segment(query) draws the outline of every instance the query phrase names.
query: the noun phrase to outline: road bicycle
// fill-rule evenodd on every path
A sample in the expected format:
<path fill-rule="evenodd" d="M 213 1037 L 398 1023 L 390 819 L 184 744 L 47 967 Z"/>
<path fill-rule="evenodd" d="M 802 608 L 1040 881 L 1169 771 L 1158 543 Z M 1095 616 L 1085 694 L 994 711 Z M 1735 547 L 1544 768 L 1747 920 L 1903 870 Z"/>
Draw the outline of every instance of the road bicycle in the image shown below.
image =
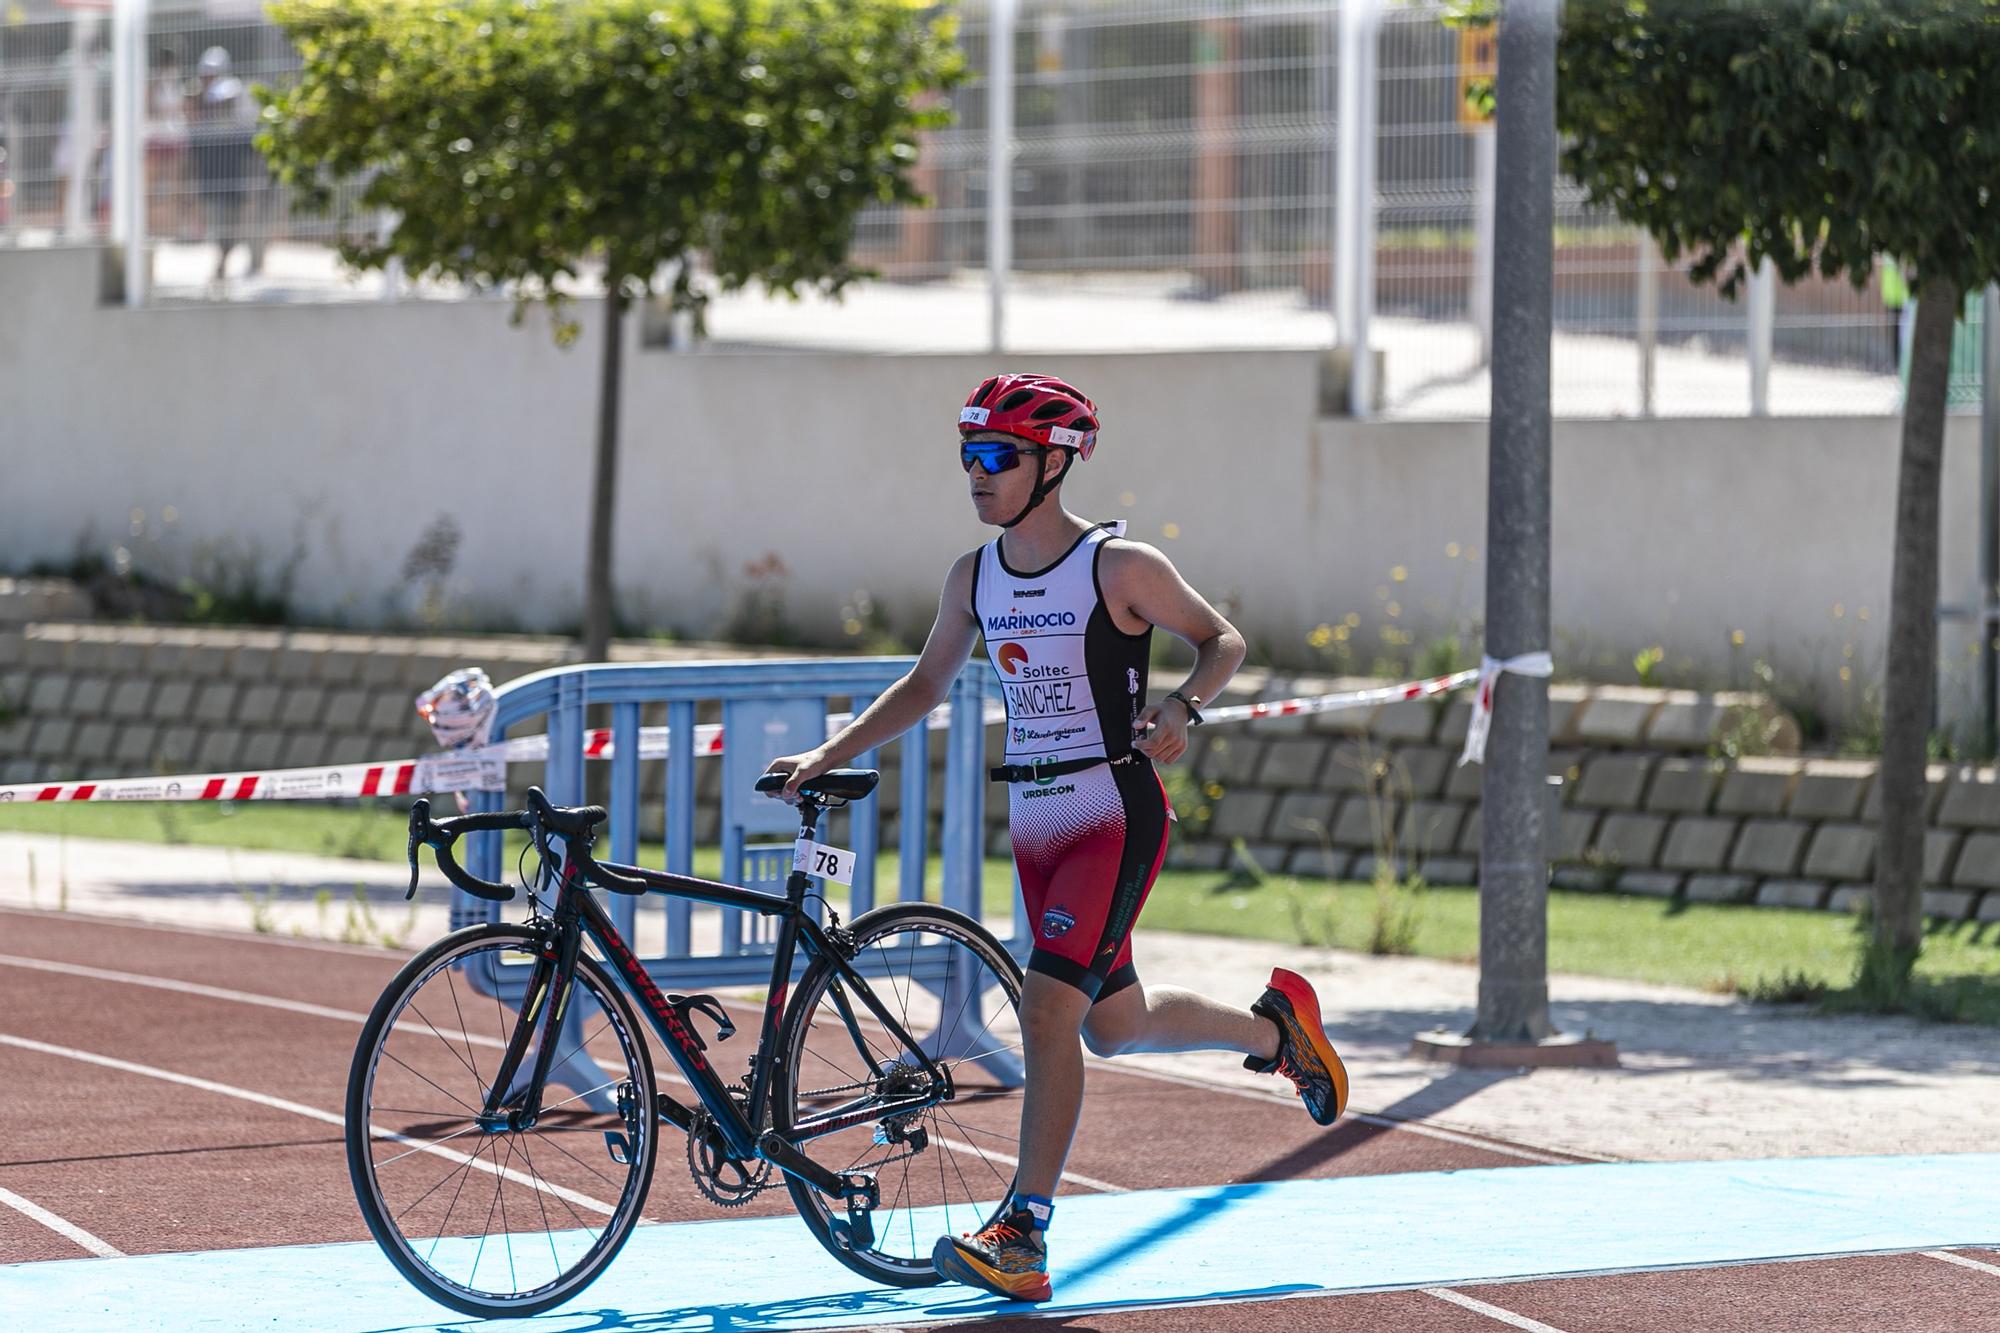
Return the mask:
<path fill-rule="evenodd" d="M 524 1316 L 570 1300 L 606 1269 L 642 1220 L 664 1125 L 686 1136 L 688 1168 L 702 1196 L 730 1208 L 782 1182 L 812 1235 L 844 1266 L 895 1287 L 937 1283 L 930 1250 L 938 1234 L 979 1229 L 1010 1202 L 1018 1137 L 1021 968 L 991 933 L 966 915 L 925 901 L 888 904 L 843 925 L 808 870 L 830 871 L 841 856 L 814 840 L 821 812 L 868 796 L 878 773 L 838 769 L 801 786 L 795 859 L 783 895 L 592 859 L 601 807 L 556 808 L 534 787 L 523 810 L 432 819 L 425 799 L 412 806 L 408 852 L 414 893 L 423 844 L 455 886 L 482 899 L 509 901 L 515 889 L 467 873 L 451 851 L 457 837 L 479 830 L 525 830 L 539 867 L 523 879 L 533 914 L 522 924 L 480 924 L 451 933 L 407 962 L 372 1009 L 353 1057 L 346 1102 L 346 1156 L 356 1197 L 371 1234 L 402 1275 L 437 1302 L 474 1316 Z M 696 1015 L 726 1041 L 754 999 L 663 993 L 591 892 L 593 886 L 751 911 L 776 922 L 774 957 L 746 1075 L 733 1081 L 716 1068 Z M 684 1082 L 693 1104 L 659 1089 L 640 1014 Z M 784 778 L 766 774 L 757 790 L 774 792 Z"/>

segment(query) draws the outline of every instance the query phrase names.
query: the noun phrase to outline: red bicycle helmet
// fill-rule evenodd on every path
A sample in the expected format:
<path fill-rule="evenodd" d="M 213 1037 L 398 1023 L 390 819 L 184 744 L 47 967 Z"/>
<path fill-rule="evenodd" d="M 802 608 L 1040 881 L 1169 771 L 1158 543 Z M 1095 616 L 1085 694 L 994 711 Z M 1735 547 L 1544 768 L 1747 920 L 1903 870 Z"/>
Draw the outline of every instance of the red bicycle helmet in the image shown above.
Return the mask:
<path fill-rule="evenodd" d="M 1027 373 L 1009 373 L 988 378 L 969 396 L 958 418 L 961 436 L 983 431 L 1001 432 L 1038 445 L 1074 450 L 1079 460 L 1087 460 L 1094 450 L 1099 426 L 1097 408 L 1082 392 L 1056 377 Z"/>

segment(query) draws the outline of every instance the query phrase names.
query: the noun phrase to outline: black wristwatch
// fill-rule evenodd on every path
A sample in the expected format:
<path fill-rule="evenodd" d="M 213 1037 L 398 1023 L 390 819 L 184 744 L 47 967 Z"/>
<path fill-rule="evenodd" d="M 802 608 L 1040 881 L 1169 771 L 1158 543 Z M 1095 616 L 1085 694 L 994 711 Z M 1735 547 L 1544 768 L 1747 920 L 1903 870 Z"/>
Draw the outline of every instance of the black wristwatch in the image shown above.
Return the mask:
<path fill-rule="evenodd" d="M 1198 707 L 1200 700 L 1198 696 L 1190 696 L 1178 689 L 1168 693 L 1165 697 L 1180 701 L 1188 712 L 1189 726 L 1200 725 L 1203 719 Z"/>

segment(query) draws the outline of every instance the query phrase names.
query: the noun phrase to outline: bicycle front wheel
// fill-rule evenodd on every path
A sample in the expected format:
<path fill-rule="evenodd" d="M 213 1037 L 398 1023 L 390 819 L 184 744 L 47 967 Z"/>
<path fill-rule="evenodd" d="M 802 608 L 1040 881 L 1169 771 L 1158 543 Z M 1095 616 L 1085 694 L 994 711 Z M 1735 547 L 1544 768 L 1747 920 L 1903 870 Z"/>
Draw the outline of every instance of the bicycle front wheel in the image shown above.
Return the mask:
<path fill-rule="evenodd" d="M 413 958 L 385 991 L 364 1027 L 351 1068 L 346 1109 L 346 1142 L 350 1175 L 364 1220 L 389 1259 L 412 1284 L 445 1306 L 480 1317 L 523 1316 L 546 1310 L 576 1295 L 610 1263 L 637 1223 L 658 1148 L 653 1071 L 640 1028 L 624 995 L 596 962 L 580 955 L 567 1000 L 546 1006 L 531 979 L 547 941 L 537 931 L 509 925 L 482 925 L 454 933 Z M 540 1115 L 530 1128 L 513 1128 L 481 1112 L 524 1010 L 535 1027 L 521 1066 L 499 1104 L 520 1105 L 539 1044 L 556 1042 Z"/>
<path fill-rule="evenodd" d="M 882 1007 L 945 1075 L 942 1087 L 933 1084 L 916 1050 L 899 1040 L 827 960 L 817 961 L 802 977 L 779 1038 L 783 1062 L 774 1099 L 774 1127 L 814 1161 L 838 1173 L 868 1172 L 875 1177 L 881 1200 L 872 1217 L 872 1237 L 843 1236 L 844 1208 L 807 1183 L 787 1177 L 794 1203 L 817 1239 L 844 1265 L 876 1282 L 918 1287 L 939 1281 L 930 1257 L 938 1235 L 977 1229 L 1000 1212 L 1013 1191 L 1021 1107 L 1020 968 L 986 929 L 958 912 L 924 903 L 902 903 L 871 911 L 851 923 L 855 967 Z M 915 1094 L 934 1095 L 935 1103 L 915 1112 L 871 1111 L 910 1102 Z M 815 1123 L 846 1126 L 820 1134 Z"/>

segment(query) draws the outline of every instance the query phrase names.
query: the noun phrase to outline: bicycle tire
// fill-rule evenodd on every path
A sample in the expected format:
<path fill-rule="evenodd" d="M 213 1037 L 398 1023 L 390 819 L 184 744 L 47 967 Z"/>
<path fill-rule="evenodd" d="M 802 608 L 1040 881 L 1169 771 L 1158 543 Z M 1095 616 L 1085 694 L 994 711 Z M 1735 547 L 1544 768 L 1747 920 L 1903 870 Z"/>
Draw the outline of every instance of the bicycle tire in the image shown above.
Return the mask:
<path fill-rule="evenodd" d="M 410 1006 L 448 1051 L 453 1033 L 432 1026 L 415 999 L 428 982 L 483 952 L 517 951 L 528 961 L 545 949 L 545 936 L 522 926 L 486 923 L 451 933 L 408 961 L 377 1000 L 357 1043 L 347 1090 L 345 1136 L 350 1180 L 367 1228 L 390 1261 L 413 1286 L 441 1304 L 466 1314 L 488 1317 L 526 1316 L 546 1311 L 576 1296 L 614 1260 L 638 1222 L 655 1166 L 660 1128 L 654 1114 L 656 1081 L 644 1032 L 623 990 L 598 962 L 579 952 L 572 1001 L 579 1017 L 593 1000 L 607 1021 L 596 1032 L 616 1026 L 615 1041 L 627 1060 L 631 1098 L 641 1113 L 609 1122 L 600 1113 L 594 1122 L 624 1125 L 627 1175 L 603 1228 L 574 1263 L 565 1264 L 559 1254 L 558 1236 L 573 1244 L 574 1230 L 548 1231 L 547 1196 L 565 1204 L 571 1217 L 583 1220 L 572 1199 L 604 1208 L 603 1202 L 547 1180 L 524 1140 L 519 1145 L 526 1171 L 515 1168 L 512 1141 L 504 1166 L 488 1162 L 480 1171 L 493 1177 L 496 1203 L 507 1185 L 528 1180 L 529 1197 L 540 1207 L 555 1277 L 526 1291 L 507 1293 L 475 1288 L 487 1236 L 484 1232 L 468 1279 L 456 1283 L 432 1265 L 439 1245 L 463 1247 L 466 1237 L 444 1235 L 451 1209 L 431 1243 L 430 1261 L 422 1257 L 398 1220 L 418 1205 L 410 1204 L 399 1213 L 385 1197 L 372 1145 L 402 1133 L 375 1122 L 372 1095 L 384 1055 L 407 1070 L 412 1066 L 386 1048 L 398 1033 L 397 1021 Z M 522 1140 L 544 1128 L 540 1123 L 533 1129 L 473 1138 L 472 1160 L 457 1168 L 463 1178 L 453 1194 L 454 1206 L 488 1142 Z M 475 1037 L 460 1011 L 458 1032 L 474 1080 L 464 1086 L 480 1089 L 477 1043 L 505 1045 L 503 1040 Z M 467 1153 L 442 1147 L 443 1139 L 408 1149 L 388 1161 L 442 1152 L 463 1161 Z M 511 1031 L 511 1010 L 495 998 L 493 1027 Z M 588 1171 L 588 1164 L 550 1138 L 543 1142 Z M 571 1131 L 553 1124 L 558 1103 L 544 1104 L 550 1134 Z M 505 1245 L 509 1275 L 517 1275 L 511 1230 Z M 467 1105 L 413 1068 L 418 1078 Z M 416 1139 L 403 1133 L 401 1142 L 416 1144 Z M 508 1214 L 502 1207 L 502 1226 L 507 1229 Z M 463 1128 L 447 1138 L 473 1133 Z M 546 1152 L 545 1160 L 563 1166 Z M 463 1120 L 463 1111 L 447 1113 Z"/>
<path fill-rule="evenodd" d="M 1004 1209 L 1011 1194 L 1018 1130 L 1018 1085 L 1014 1085 L 1010 1106 L 983 1108 L 981 1118 L 1005 1126 L 1005 1130 L 969 1129 L 950 1112 L 951 1101 L 919 1117 L 928 1121 L 929 1146 L 911 1158 L 889 1158 L 908 1162 L 926 1151 L 936 1154 L 945 1225 L 968 1220 L 975 1229 Z M 1018 1006 L 1024 978 L 1020 967 L 988 929 L 961 913 L 928 903 L 895 903 L 864 914 L 849 925 L 857 960 L 898 936 L 929 935 L 962 948 L 991 980 L 979 980 L 974 995 L 997 985 L 1007 1011 L 980 1020 L 980 1032 L 1002 1048 L 1018 1051 Z M 934 1232 L 919 1232 L 915 1220 L 939 1211 L 911 1192 L 907 1212 L 912 1227 L 907 1255 L 880 1248 L 897 1223 L 892 1206 L 869 1248 L 857 1250 L 843 1244 L 834 1231 L 833 1204 L 812 1185 L 788 1176 L 786 1182 L 795 1206 L 815 1238 L 838 1262 L 870 1280 L 899 1287 L 932 1286 L 941 1280 L 930 1258 Z M 840 973 L 823 958 L 809 967 L 796 987 L 780 1031 L 772 1113 L 774 1128 L 787 1136 L 801 1120 L 801 1083 L 807 1063 L 807 1046 L 829 986 Z M 1008 1139 L 1004 1180 L 996 1167 L 968 1178 L 954 1156 L 949 1168 L 945 1154 L 961 1154 L 973 1134 L 1000 1133 Z M 928 1038 L 907 1021 L 915 987 L 902 988 L 892 979 L 886 986 L 870 979 L 878 997 L 894 1014 L 900 1001 L 905 1012 L 896 1017 L 920 1044 Z M 998 1201 L 973 1212 L 952 1213 L 953 1175 L 964 1194 L 991 1193 Z M 869 1170 L 868 1161 L 843 1162 L 837 1158 L 821 1163 L 837 1170 Z M 877 1143 L 889 1120 L 912 1117 L 887 1117 L 868 1129 Z M 953 1034 L 941 1023 L 934 1034 L 948 1041 Z M 800 1145 L 810 1154 L 828 1138 Z M 907 1166 L 901 1183 L 906 1191 L 911 1183 Z M 902 1046 L 886 1038 L 882 1049 Z M 954 1099 L 960 1092 L 954 1072 Z M 971 1062 L 961 1058 L 953 1070 Z M 885 1187 L 883 1204 L 892 1203 Z"/>

